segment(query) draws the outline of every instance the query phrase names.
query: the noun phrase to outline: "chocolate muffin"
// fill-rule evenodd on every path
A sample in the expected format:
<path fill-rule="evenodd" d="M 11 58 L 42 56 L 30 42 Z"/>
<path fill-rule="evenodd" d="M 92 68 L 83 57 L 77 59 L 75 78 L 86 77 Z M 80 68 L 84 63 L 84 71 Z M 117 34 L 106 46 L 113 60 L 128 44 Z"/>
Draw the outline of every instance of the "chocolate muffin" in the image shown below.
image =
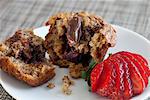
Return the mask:
<path fill-rule="evenodd" d="M 86 68 L 91 60 L 92 59 L 96 62 L 101 62 L 103 59 L 109 47 L 111 47 L 115 46 L 116 40 L 116 33 L 113 27 L 109 24 L 104 21 L 101 17 L 97 16 L 84 12 L 73 12 L 71 13 L 59 13 L 49 18 L 49 19 L 46 23 L 46 25 L 50 25 L 49 33 L 46 35 L 45 40 L 45 47 L 48 51 L 49 56 L 51 61 L 55 64 L 59 65 L 61 67 L 69 67 L 71 76 L 75 78 L 77 78 L 81 77 L 81 71 L 86 69 Z"/>
<path fill-rule="evenodd" d="M 2 69 L 3 71 L 8 73 L 8 74 L 13 76 L 20 80 L 25 82 L 26 83 L 31 86 L 38 86 L 43 84 L 51 79 L 55 76 L 55 71 L 54 73 L 55 68 L 53 66 L 45 57 L 46 50 L 44 47 L 44 40 L 40 37 L 36 36 L 32 31 L 33 30 L 18 30 L 14 35 L 6 40 L 2 43 L 0 43 L 0 70 Z"/>

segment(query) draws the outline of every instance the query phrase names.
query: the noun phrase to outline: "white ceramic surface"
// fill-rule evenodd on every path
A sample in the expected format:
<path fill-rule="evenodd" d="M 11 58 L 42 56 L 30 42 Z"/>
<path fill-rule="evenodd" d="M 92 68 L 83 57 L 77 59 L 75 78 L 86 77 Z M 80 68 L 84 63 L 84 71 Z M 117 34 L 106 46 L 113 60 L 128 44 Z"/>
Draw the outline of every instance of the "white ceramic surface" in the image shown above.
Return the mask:
<path fill-rule="evenodd" d="M 85 81 L 81 79 L 77 80 L 75 80 L 75 84 L 76 85 L 72 86 L 72 94 L 69 96 L 62 94 L 61 89 L 61 80 L 64 74 L 66 74 L 67 76 L 68 70 L 66 69 L 61 69 L 57 68 L 56 71 L 56 77 L 49 82 L 54 82 L 56 86 L 54 89 L 49 89 L 45 86 L 47 86 L 47 83 L 43 84 L 42 86 L 36 87 L 31 87 L 22 82 L 19 81 L 12 77 L 7 75 L 7 74 L 0 70 L 0 82 L 6 91 L 11 95 L 18 100 L 103 100 L 107 98 L 101 97 L 99 95 L 92 93 L 88 91 L 88 87 Z M 107 57 L 109 53 L 114 53 L 120 51 L 129 51 L 141 54 L 149 60 L 150 58 L 150 43 L 148 40 L 141 36 L 136 33 L 124 28 L 114 25 L 113 25 L 117 32 L 117 37 L 118 35 L 117 42 L 117 43 L 115 47 L 108 50 L 107 55 Z M 149 81 L 149 85 L 142 94 L 132 98 L 134 100 L 143 100 L 149 96 L 150 96 L 150 83 Z M 42 27 L 34 30 L 35 34 L 44 38 L 48 31 L 48 27 Z"/>

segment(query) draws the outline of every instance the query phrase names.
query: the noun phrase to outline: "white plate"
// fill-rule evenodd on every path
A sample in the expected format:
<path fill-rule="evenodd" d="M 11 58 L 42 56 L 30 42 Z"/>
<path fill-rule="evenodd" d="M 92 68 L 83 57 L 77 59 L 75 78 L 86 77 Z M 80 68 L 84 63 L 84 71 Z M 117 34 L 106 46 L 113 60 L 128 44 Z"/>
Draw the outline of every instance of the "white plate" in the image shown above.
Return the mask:
<path fill-rule="evenodd" d="M 69 96 L 65 96 L 61 91 L 61 80 L 65 72 L 65 74 L 69 73 L 67 69 L 59 69 L 57 68 L 56 70 L 56 74 L 55 78 L 50 81 L 53 82 L 54 82 L 56 86 L 54 89 L 48 89 L 46 86 L 47 84 L 37 87 L 31 87 L 23 83 L 8 75 L 2 71 L 0 71 L 0 82 L 6 91 L 11 95 L 18 100 L 102 100 L 107 99 L 102 97 L 94 93 L 92 93 L 88 91 L 88 87 L 85 81 L 80 79 L 81 80 L 75 80 L 75 84 L 76 85 L 72 86 L 72 94 Z M 120 51 L 125 51 L 125 50 L 141 54 L 142 55 L 148 59 L 150 59 L 150 43 L 148 40 L 141 36 L 136 33 L 124 28 L 117 26 L 114 25 L 114 27 L 117 31 L 118 38 L 117 39 L 117 43 L 115 47 L 110 49 L 109 50 L 107 53 L 114 53 Z M 149 85 L 141 95 L 131 98 L 134 100 L 143 100 L 149 96 L 150 96 L 150 82 Z M 34 30 L 35 34 L 44 38 L 48 31 L 48 27 L 42 27 Z"/>

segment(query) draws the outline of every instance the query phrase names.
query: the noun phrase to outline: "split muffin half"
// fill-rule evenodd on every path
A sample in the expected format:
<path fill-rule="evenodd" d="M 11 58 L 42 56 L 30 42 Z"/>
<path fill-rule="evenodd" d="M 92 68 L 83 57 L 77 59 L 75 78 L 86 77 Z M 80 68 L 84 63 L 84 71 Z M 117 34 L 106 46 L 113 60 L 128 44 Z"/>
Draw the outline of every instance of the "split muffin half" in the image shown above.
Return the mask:
<path fill-rule="evenodd" d="M 49 18 L 49 19 L 46 23 L 46 25 L 50 25 L 49 33 L 46 35 L 45 40 L 45 44 L 44 42 L 45 47 L 48 51 L 49 56 L 51 61 L 55 64 L 59 65 L 61 67 L 69 68 L 70 74 L 73 78 L 77 78 L 81 77 L 81 71 L 86 70 L 91 60 L 93 60 L 96 62 L 101 62 L 103 59 L 109 47 L 111 47 L 115 46 L 116 40 L 116 33 L 113 27 L 109 24 L 104 21 L 101 17 L 97 16 L 84 12 L 74 12 L 70 13 L 59 13 Z"/>

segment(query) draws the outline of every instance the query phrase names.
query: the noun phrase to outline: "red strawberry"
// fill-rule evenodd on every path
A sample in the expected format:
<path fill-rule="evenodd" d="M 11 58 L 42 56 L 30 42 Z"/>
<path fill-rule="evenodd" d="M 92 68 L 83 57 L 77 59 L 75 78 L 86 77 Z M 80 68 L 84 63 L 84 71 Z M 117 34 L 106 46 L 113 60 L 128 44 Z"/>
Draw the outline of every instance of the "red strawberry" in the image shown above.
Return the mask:
<path fill-rule="evenodd" d="M 91 82 L 91 86 L 92 92 L 95 92 L 97 88 L 98 84 L 97 86 L 99 78 L 103 70 L 104 62 L 100 64 L 97 64 L 92 71 L 90 77 Z"/>
<path fill-rule="evenodd" d="M 134 62 L 131 62 L 129 58 L 123 55 L 119 55 L 127 62 L 129 69 L 129 70 L 131 77 L 130 78 L 132 82 L 133 87 L 133 91 L 134 95 L 140 94 L 143 90 L 145 86 L 145 83 L 140 73 L 137 68 L 133 63 Z"/>
<path fill-rule="evenodd" d="M 120 64 L 123 64 L 124 76 L 123 74 L 124 88 L 123 95 L 125 99 L 128 99 L 133 95 L 132 90 L 132 84 L 130 78 L 129 67 L 128 69 L 127 63 L 123 60 L 125 59 L 121 59 L 123 58 L 117 55 L 115 56 L 118 60 L 119 58 Z"/>
<path fill-rule="evenodd" d="M 109 91 L 110 93 L 109 89 L 110 90 L 112 84 L 111 83 L 111 77 L 113 69 L 113 65 L 112 67 L 113 64 L 107 60 L 105 60 L 104 63 L 103 71 L 102 71 L 101 75 L 98 80 L 98 84 L 96 85 L 98 85 L 97 90 L 96 92 L 102 96 L 109 96 L 110 95 Z"/>
<path fill-rule="evenodd" d="M 148 76 L 149 70 L 147 61 L 141 56 L 137 54 L 132 53 L 122 51 L 124 52 L 119 52 L 114 54 L 110 56 L 105 60 L 99 64 L 96 65 L 91 72 L 90 77 L 90 81 L 92 88 L 92 92 L 95 92 L 102 96 L 106 96 L 114 100 L 127 100 L 131 97 L 135 95 L 139 94 L 143 92 L 144 88 L 146 88 L 148 83 Z"/>
<path fill-rule="evenodd" d="M 115 91 L 118 97 L 118 99 L 121 99 L 122 96 L 120 95 L 122 95 L 121 90 L 122 92 L 124 88 L 123 83 L 123 76 L 124 72 L 122 68 L 122 66 L 119 62 L 118 59 L 117 59 L 113 57 L 114 58 L 110 57 L 109 60 L 113 63 L 114 67 L 114 68 L 116 72 L 115 74 L 117 74 L 113 77 L 115 77 L 115 81 L 114 79 L 115 83 L 113 85 L 115 86 L 113 86 L 115 89 Z"/>
<path fill-rule="evenodd" d="M 126 52 L 122 52 L 122 54 L 128 57 L 134 64 L 138 69 L 138 71 L 139 71 L 141 75 L 144 80 L 145 84 L 145 87 L 143 88 L 147 87 L 148 83 L 148 76 L 141 63 L 140 62 L 142 61 L 137 61 L 137 58 L 135 56 L 134 57 L 132 53 Z"/>
<path fill-rule="evenodd" d="M 140 59 L 140 61 L 143 61 L 147 66 L 148 64 L 148 63 L 146 59 L 140 55 L 138 54 L 132 53 L 135 57 Z"/>
<path fill-rule="evenodd" d="M 117 77 L 116 72 L 117 72 L 115 68 L 114 67 L 112 73 L 111 78 L 111 82 L 108 87 L 107 90 L 107 96 L 113 100 L 123 100 L 123 97 L 122 99 L 120 88 L 117 88 L 116 84 L 117 82 L 116 83 L 117 78 L 116 75 Z M 120 83 L 120 82 L 119 81 L 119 83 Z"/>
<path fill-rule="evenodd" d="M 139 64 L 140 62 L 146 72 L 149 77 L 150 75 L 150 70 L 148 66 L 148 63 L 145 58 L 144 59 L 141 55 L 135 54 L 133 54 L 134 58 L 135 56 L 136 58 L 139 62 Z"/>

